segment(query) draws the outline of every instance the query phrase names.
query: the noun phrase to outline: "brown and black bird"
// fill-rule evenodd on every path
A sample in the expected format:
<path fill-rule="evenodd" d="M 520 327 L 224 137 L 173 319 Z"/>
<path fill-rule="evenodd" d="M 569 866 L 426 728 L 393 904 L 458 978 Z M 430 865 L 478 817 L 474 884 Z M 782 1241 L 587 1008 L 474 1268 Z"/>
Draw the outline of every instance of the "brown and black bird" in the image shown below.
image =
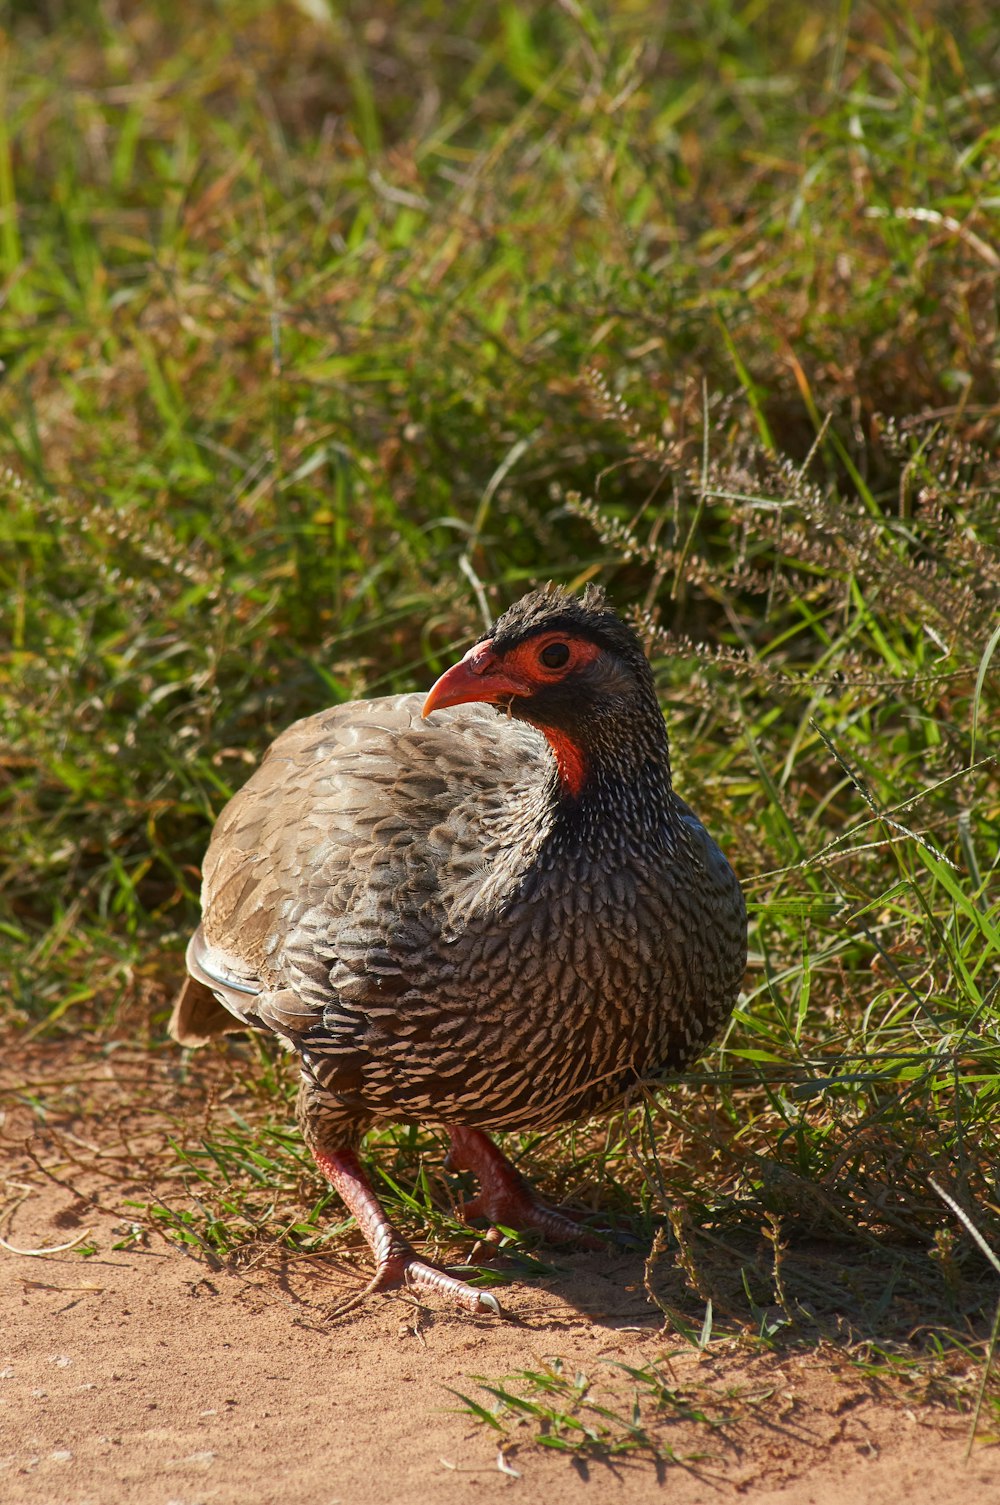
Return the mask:
<path fill-rule="evenodd" d="M 274 1031 L 301 1057 L 298 1123 L 316 1162 L 354 1215 L 377 1263 L 369 1291 L 403 1284 L 448 1296 L 467 1309 L 498 1309 L 494 1299 L 422 1259 L 387 1219 L 357 1155 L 360 1136 L 378 1119 L 437 1124 L 451 1136 L 450 1163 L 477 1176 L 480 1190 L 464 1214 L 562 1240 L 580 1236 L 577 1223 L 542 1201 L 488 1135 L 493 1131 L 538 1129 L 607 1110 L 636 1083 L 686 1066 L 704 1049 L 732 1011 L 746 963 L 746 915 L 739 884 L 723 854 L 672 786 L 666 729 L 641 641 L 592 587 L 580 599 L 551 586 L 523 597 L 422 697 L 410 694 L 345 704 L 297 722 L 281 735 L 217 820 L 204 865 L 202 920 L 187 949 L 188 980 L 174 1010 L 170 1032 L 186 1046 L 241 1027 Z"/>

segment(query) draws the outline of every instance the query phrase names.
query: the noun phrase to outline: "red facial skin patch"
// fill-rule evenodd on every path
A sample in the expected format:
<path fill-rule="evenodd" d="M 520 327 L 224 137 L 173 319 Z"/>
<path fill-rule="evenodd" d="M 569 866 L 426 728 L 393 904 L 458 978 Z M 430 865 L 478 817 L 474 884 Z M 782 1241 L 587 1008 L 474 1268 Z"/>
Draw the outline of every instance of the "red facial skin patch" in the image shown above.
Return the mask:
<path fill-rule="evenodd" d="M 600 656 L 603 650 L 590 640 L 553 630 L 532 638 L 503 655 L 494 654 L 489 640 L 479 643 L 438 680 L 429 693 L 423 709 L 424 717 L 446 706 L 477 701 L 503 706 L 567 679 Z M 562 786 L 574 799 L 579 797 L 586 778 L 587 768 L 582 749 L 566 731 L 527 717 L 546 737 L 554 753 Z M 554 666 L 545 665 L 542 654 L 554 644 L 569 650 L 566 662 Z"/>
<path fill-rule="evenodd" d="M 502 669 L 509 665 L 517 679 L 542 687 L 562 681 L 596 659 L 602 650 L 593 642 L 554 631 L 531 639 L 497 662 Z M 579 797 L 586 779 L 587 767 L 582 749 L 567 732 L 540 722 L 533 722 L 546 737 L 554 753 L 562 786 L 574 799 Z M 546 667 L 541 656 L 546 648 L 557 643 L 566 645 L 570 653 L 566 663 L 556 668 Z"/>

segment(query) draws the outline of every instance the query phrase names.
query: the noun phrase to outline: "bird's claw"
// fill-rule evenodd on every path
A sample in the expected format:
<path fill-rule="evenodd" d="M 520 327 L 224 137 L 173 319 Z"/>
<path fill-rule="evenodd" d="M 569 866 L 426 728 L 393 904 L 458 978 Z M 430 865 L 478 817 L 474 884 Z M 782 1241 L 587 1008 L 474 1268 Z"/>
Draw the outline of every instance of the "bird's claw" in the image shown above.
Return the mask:
<path fill-rule="evenodd" d="M 414 1257 L 403 1260 L 392 1258 L 379 1267 L 364 1289 L 329 1309 L 326 1316 L 333 1321 L 359 1307 L 370 1295 L 396 1289 L 411 1290 L 414 1294 L 432 1293 L 449 1299 L 462 1309 L 476 1315 L 490 1314 L 501 1319 L 505 1314 L 496 1297 L 490 1292 L 479 1290 L 436 1266 Z"/>
<path fill-rule="evenodd" d="M 502 1312 L 495 1297 L 468 1284 L 435 1265 L 411 1255 L 403 1260 L 386 1265 L 381 1288 L 400 1286 L 444 1296 L 466 1310 L 477 1313 L 484 1307 L 498 1317 Z"/>

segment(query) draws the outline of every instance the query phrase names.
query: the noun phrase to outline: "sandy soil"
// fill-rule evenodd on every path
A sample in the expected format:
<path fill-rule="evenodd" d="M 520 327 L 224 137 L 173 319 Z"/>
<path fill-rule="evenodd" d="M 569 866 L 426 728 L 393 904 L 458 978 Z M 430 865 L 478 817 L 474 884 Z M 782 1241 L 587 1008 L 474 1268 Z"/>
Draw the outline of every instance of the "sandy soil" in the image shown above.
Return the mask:
<path fill-rule="evenodd" d="M 865 1377 L 834 1349 L 775 1355 L 732 1342 L 700 1356 L 669 1333 L 644 1299 L 638 1258 L 604 1253 L 557 1254 L 558 1273 L 533 1286 L 511 1286 L 502 1293 L 508 1320 L 477 1319 L 414 1304 L 405 1294 L 379 1298 L 331 1324 L 324 1313 L 358 1275 L 337 1261 L 311 1261 L 239 1275 L 218 1271 L 159 1240 L 145 1248 L 113 1249 L 121 1234 L 122 1179 L 79 1172 L 56 1185 L 23 1150 L 26 1126 L 43 1165 L 48 1132 L 15 1106 L 4 1126 L 5 1240 L 23 1250 L 60 1245 L 85 1230 L 98 1252 L 84 1260 L 74 1250 L 31 1256 L 0 1247 L 3 1334 L 0 1349 L 0 1498 L 14 1505 L 251 1505 L 280 1498 L 299 1505 L 455 1505 L 472 1500 L 634 1502 L 670 1497 L 671 1505 L 750 1499 L 762 1505 L 959 1505 L 1000 1500 L 1000 1449 L 979 1446 L 965 1464 L 968 1418 L 942 1406 L 913 1405 Z M 451 1388 L 476 1395 L 474 1375 L 498 1378 L 555 1357 L 594 1376 L 610 1359 L 638 1366 L 656 1358 L 668 1369 L 673 1387 L 732 1423 L 712 1431 L 691 1421 L 664 1423 L 660 1435 L 681 1462 L 655 1466 L 648 1457 L 584 1462 L 524 1444 L 504 1443 L 460 1410 Z"/>

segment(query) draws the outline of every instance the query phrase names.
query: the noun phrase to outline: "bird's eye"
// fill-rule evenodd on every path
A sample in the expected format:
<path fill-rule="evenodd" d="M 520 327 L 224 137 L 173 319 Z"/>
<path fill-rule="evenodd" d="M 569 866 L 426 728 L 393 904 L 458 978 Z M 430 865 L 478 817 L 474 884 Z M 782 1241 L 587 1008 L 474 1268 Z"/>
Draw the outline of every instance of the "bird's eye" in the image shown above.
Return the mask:
<path fill-rule="evenodd" d="M 544 647 L 539 654 L 539 659 L 544 666 L 550 669 L 558 669 L 566 665 L 570 656 L 570 650 L 566 643 L 560 642 L 553 642 Z"/>

